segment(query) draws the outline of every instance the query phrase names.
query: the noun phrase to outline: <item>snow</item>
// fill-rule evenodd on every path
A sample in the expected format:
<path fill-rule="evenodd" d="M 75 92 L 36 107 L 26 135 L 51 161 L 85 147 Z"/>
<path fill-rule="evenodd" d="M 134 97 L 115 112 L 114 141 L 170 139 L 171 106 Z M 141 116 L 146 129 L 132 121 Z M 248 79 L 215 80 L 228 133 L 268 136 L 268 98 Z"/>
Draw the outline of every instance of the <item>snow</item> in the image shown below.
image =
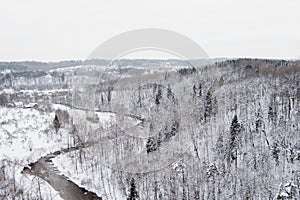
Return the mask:
<path fill-rule="evenodd" d="M 0 72 L 1 73 L 4 75 L 8 74 L 12 72 L 12 70 L 7 69 Z"/>
<path fill-rule="evenodd" d="M 91 161 L 86 162 L 82 162 L 80 165 L 82 170 L 78 171 L 78 165 L 79 161 L 76 160 L 78 152 L 71 152 L 69 153 L 59 155 L 52 159 L 54 165 L 62 175 L 64 175 L 70 179 L 73 182 L 81 187 L 87 188 L 90 191 L 94 192 L 105 199 L 118 199 L 116 200 L 126 199 L 126 197 L 122 194 L 120 190 L 116 190 L 112 192 L 110 184 L 113 182 L 111 179 L 112 170 L 103 165 L 95 163 L 95 160 L 98 160 L 97 154 L 88 153 L 84 154 L 86 159 Z M 72 111 L 72 115 L 75 116 L 74 123 L 79 124 L 83 124 L 90 127 L 94 130 L 98 128 L 102 128 L 106 129 L 116 120 L 116 116 L 114 113 L 104 112 L 93 112 L 99 119 L 99 123 L 91 123 L 86 119 L 87 115 L 86 111 L 73 109 Z M 94 151 L 88 148 L 85 148 L 84 151 Z M 106 174 L 102 177 L 101 174 Z"/>
<path fill-rule="evenodd" d="M 23 169 L 26 166 L 30 163 L 36 162 L 39 158 L 55 151 L 68 147 L 70 127 L 60 128 L 57 134 L 52 126 L 55 115 L 54 111 L 59 109 L 62 110 L 67 110 L 74 115 L 76 115 L 76 121 L 84 121 L 93 129 L 101 127 L 108 127 L 115 119 L 115 114 L 107 112 L 95 112 L 95 115 L 99 118 L 99 123 L 92 123 L 86 120 L 87 116 L 86 111 L 73 109 L 71 110 L 66 106 L 58 104 L 51 104 L 52 111 L 48 113 L 38 110 L 34 108 L 35 103 L 30 103 L 25 106 L 26 108 L 19 107 L 11 108 L 0 108 L 0 160 L 7 160 L 18 164 L 15 164 L 10 166 L 6 165 L 7 170 L 10 171 L 10 177 L 14 176 L 16 181 L 24 191 L 30 193 L 32 190 L 33 186 L 39 184 L 44 199 L 60 199 L 57 192 L 46 182 L 33 176 L 20 173 Z M 69 160 L 62 155 L 61 154 L 62 161 L 59 166 L 63 166 L 64 168 L 58 167 L 72 180 L 80 186 L 91 188 L 92 191 L 99 191 L 93 186 L 97 185 L 97 182 L 93 185 L 86 175 L 82 174 L 75 178 L 74 177 L 73 173 L 66 173 L 66 169 L 73 169 L 72 163 L 67 161 Z M 85 184 L 90 183 L 89 186 Z"/>
<path fill-rule="evenodd" d="M 57 72 L 61 73 L 66 72 L 78 71 L 79 70 L 92 71 L 101 69 L 102 68 L 97 65 L 77 65 L 79 66 L 75 66 L 63 68 L 58 68 L 50 70 L 49 71 L 50 73 Z"/>
<path fill-rule="evenodd" d="M 96 193 L 97 195 L 102 197 L 105 199 L 115 199 L 119 200 L 126 199 L 126 196 L 120 190 L 116 190 L 112 193 L 109 191 L 111 190 L 110 185 L 113 181 L 111 178 L 112 170 L 104 166 L 99 166 L 95 169 L 90 166 L 92 162 L 83 162 L 81 166 L 82 170 L 78 171 L 76 164 L 73 159 L 72 152 L 67 154 L 63 154 L 56 157 L 52 160 L 57 169 L 62 173 L 60 174 L 67 176 L 73 182 L 81 187 L 87 188 L 91 191 Z M 88 154 L 90 157 L 94 155 Z M 106 174 L 101 177 L 101 175 Z"/>
<path fill-rule="evenodd" d="M 0 133 L 0 140 L 6 140 L 6 142 L 1 144 L 0 149 L 2 153 L 0 156 L 1 160 L 5 157 L 20 159 L 26 158 L 30 161 L 34 161 L 44 154 L 50 150 L 60 149 L 64 143 L 58 142 L 62 140 L 61 136 L 53 134 L 52 136 L 52 140 L 49 140 L 48 134 L 45 133 L 49 130 L 49 124 L 51 124 L 54 118 L 54 113 L 48 113 L 50 114 L 43 113 L 34 109 L 6 108 L 2 108 L 0 111 L 1 120 Z M 61 131 L 65 134 L 65 130 Z"/>
<path fill-rule="evenodd" d="M 50 125 L 52 124 L 54 117 L 54 112 L 48 113 L 42 112 L 34 109 L 10 108 L 0 108 L 0 160 L 6 160 L 15 164 L 5 166 L 7 171 L 12 172 L 9 176 L 13 177 L 14 175 L 16 181 L 24 191 L 30 192 L 34 184 L 40 184 L 43 195 L 45 199 L 50 199 L 50 197 L 54 199 L 60 199 L 56 191 L 55 191 L 45 182 L 32 176 L 24 175 L 20 173 L 26 165 L 37 160 L 41 157 L 51 152 L 67 147 L 68 130 L 64 129 L 60 130 L 58 134 L 55 134 L 54 130 L 51 130 Z M 16 171 L 11 171 L 13 169 Z"/>
<path fill-rule="evenodd" d="M 293 175 L 293 171 L 299 170 L 299 163 L 296 159 L 300 149 L 295 147 L 299 137 L 299 100 L 297 96 L 297 85 L 293 83 L 300 78 L 296 75 L 286 83 L 285 77 L 271 77 L 262 75 L 245 78 L 243 73 L 228 68 L 236 68 L 241 69 L 239 65 L 235 66 L 229 63 L 222 70 L 222 75 L 225 81 L 221 86 L 214 86 L 218 76 L 211 76 L 214 72 L 203 70 L 203 74 L 182 79 L 178 81 L 171 77 L 172 90 L 179 100 L 179 109 L 182 113 L 180 125 L 182 131 L 193 132 L 193 140 L 198 159 L 194 156 L 191 163 L 183 159 L 174 163 L 165 171 L 135 176 L 143 200 L 155 196 L 151 191 L 158 189 L 158 195 L 162 194 L 162 199 L 169 199 L 169 183 L 178 199 L 184 196 L 180 191 L 184 190 L 193 193 L 194 184 L 201 189 L 204 198 L 210 199 L 210 190 L 220 186 L 220 197 L 231 198 L 233 193 L 242 198 L 244 194 L 235 194 L 233 188 L 255 194 L 254 199 L 264 199 L 277 196 L 290 198 L 297 186 L 291 182 L 284 184 L 288 180 L 295 180 L 299 175 Z M 119 124 L 119 128 L 131 128 L 125 125 L 136 127 L 138 120 L 126 119 L 111 113 L 95 112 L 80 110 L 71 110 L 65 106 L 56 104 L 52 106 L 53 110 L 48 113 L 41 111 L 46 109 L 35 108 L 35 103 L 28 103 L 29 99 L 19 100 L 25 94 L 12 103 L 15 108 L 0 108 L 0 184 L 2 186 L 1 166 L 6 170 L 6 175 L 15 179 L 18 187 L 23 189 L 26 194 L 31 194 L 32 199 L 39 199 L 37 188 L 41 188 L 43 199 L 59 199 L 58 194 L 44 181 L 36 177 L 20 173 L 24 167 L 30 163 L 51 152 L 67 147 L 70 140 L 70 127 L 61 127 L 57 134 L 53 128 L 54 110 L 58 109 L 70 111 L 79 139 L 75 138 L 73 142 L 97 141 L 97 133 L 107 140 L 113 132 L 110 126 L 116 122 L 124 119 L 124 127 Z M 125 199 L 130 184 L 125 180 L 133 175 L 126 172 L 119 174 L 107 167 L 102 159 L 103 157 L 96 148 L 90 147 L 60 155 L 53 159 L 54 164 L 60 172 L 77 184 L 95 192 L 104 199 Z M 127 70 L 121 71 L 118 66 L 78 66 L 51 70 L 46 77 L 28 78 L 24 77 L 13 79 L 12 85 L 16 88 L 27 88 L 27 90 L 3 89 L 0 94 L 7 93 L 11 94 L 24 93 L 39 100 L 40 96 L 35 93 L 49 95 L 59 92 L 70 92 L 71 89 L 49 89 L 58 87 L 62 88 L 71 87 L 71 82 L 78 80 L 78 85 L 89 83 L 89 76 L 94 70 L 98 75 L 101 70 L 110 75 L 128 77 L 136 75 L 131 69 L 148 74 L 153 74 L 163 70 L 175 71 L 182 67 L 166 63 L 165 66 L 150 67 L 151 64 L 137 67 L 129 65 Z M 213 87 L 217 102 L 218 112 L 215 118 L 211 118 L 209 122 L 199 125 L 198 120 L 205 111 L 205 95 L 192 99 L 192 86 L 202 82 L 202 93 L 206 94 L 209 88 Z M 236 114 L 244 129 L 239 139 L 238 160 L 235 167 L 227 161 L 230 139 L 230 124 Z M 119 101 L 118 97 L 124 95 L 124 103 L 131 102 L 130 96 L 135 88 L 131 88 L 130 78 L 123 81 L 128 85 L 128 91 L 122 91 L 122 86 L 112 93 L 112 109 L 117 110 L 114 103 Z M 140 150 L 145 149 L 145 144 L 131 137 L 127 140 L 118 141 L 113 150 L 126 150 L 130 148 Z M 217 176 L 218 186 L 204 178 L 214 173 L 215 169 L 221 170 Z M 274 144 L 278 145 L 279 151 L 277 160 L 272 154 Z M 270 107 L 277 112 L 276 117 L 269 116 Z M 181 185 L 183 174 L 185 175 L 186 187 Z M 184 156 L 195 155 L 191 148 Z M 60 79 L 59 73 L 65 73 L 64 81 Z M 164 116 L 157 115 L 157 119 L 163 122 Z M 260 119 L 263 123 L 262 128 L 256 124 Z M 49 88 L 43 91 L 32 89 L 36 88 Z M 167 85 L 168 80 L 164 80 L 161 84 Z M 14 101 L 14 95 L 7 95 Z M 237 182 L 233 183 L 232 178 L 236 178 Z M 131 136 L 139 131 L 132 131 Z M 158 185 L 154 184 L 153 180 L 157 180 Z M 97 77 L 91 76 L 98 82 Z M 89 104 L 83 100 L 84 105 Z M 243 181 L 243 185 L 238 184 Z"/>
<path fill-rule="evenodd" d="M 33 90 L 28 89 L 20 90 L 8 89 L 4 89 L 0 91 L 0 94 L 4 93 L 9 94 L 13 94 L 17 92 L 22 93 L 28 94 L 32 94 L 32 95 L 36 93 L 43 94 L 51 95 L 49 94 L 53 93 L 66 92 L 70 91 L 70 89 L 55 89 L 41 90 L 31 89 Z"/>

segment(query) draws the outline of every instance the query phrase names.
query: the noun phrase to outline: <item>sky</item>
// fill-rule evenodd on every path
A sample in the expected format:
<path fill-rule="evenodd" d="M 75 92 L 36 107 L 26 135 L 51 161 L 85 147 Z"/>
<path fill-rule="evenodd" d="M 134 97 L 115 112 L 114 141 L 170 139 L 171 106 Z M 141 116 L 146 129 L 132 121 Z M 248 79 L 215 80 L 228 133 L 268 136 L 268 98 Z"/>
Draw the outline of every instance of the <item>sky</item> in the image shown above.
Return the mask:
<path fill-rule="evenodd" d="M 141 0 L 105 0 L 53 0 L 49 1 L 43 0 L 0 0 L 0 61 L 21 61 L 26 60 L 53 61 L 86 59 L 91 52 L 104 41 L 120 33 L 141 28 L 159 28 L 168 29 L 183 34 L 198 43 L 207 53 L 211 57 L 244 57 L 300 59 L 300 28 L 299 24 L 300 14 L 300 0 L 294 0 L 214 0 L 153 0 L 149 1 Z"/>

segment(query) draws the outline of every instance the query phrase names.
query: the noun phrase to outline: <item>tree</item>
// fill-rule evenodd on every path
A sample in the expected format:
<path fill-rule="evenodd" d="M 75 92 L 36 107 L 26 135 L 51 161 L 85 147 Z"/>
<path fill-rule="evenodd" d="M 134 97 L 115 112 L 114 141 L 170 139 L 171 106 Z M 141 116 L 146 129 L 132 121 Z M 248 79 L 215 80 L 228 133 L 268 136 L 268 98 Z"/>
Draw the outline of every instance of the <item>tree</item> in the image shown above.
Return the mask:
<path fill-rule="evenodd" d="M 156 93 L 155 102 L 156 104 L 160 104 L 160 100 L 162 99 L 162 91 L 161 86 L 158 86 L 157 95 Z"/>
<path fill-rule="evenodd" d="M 204 115 L 205 123 L 210 116 L 211 116 L 212 112 L 212 95 L 210 91 L 211 90 L 208 90 L 205 100 L 205 108 Z"/>
<path fill-rule="evenodd" d="M 107 96 L 107 100 L 110 105 L 112 97 L 112 92 L 114 88 L 111 86 L 108 87 Z"/>
<path fill-rule="evenodd" d="M 193 85 L 193 89 L 194 97 L 195 97 L 197 92 L 196 87 L 197 86 Z"/>
<path fill-rule="evenodd" d="M 218 102 L 216 97 L 213 98 L 212 109 L 212 116 L 215 118 L 218 112 Z"/>
<path fill-rule="evenodd" d="M 0 93 L 0 106 L 4 106 L 3 107 L 7 106 L 8 102 L 9 104 L 8 96 L 4 91 L 1 95 Z"/>
<path fill-rule="evenodd" d="M 198 86 L 198 88 L 194 83 L 193 88 L 193 92 L 194 98 L 196 96 L 201 97 L 202 95 L 202 86 L 200 82 Z"/>
<path fill-rule="evenodd" d="M 277 142 L 274 142 L 273 146 L 272 147 L 272 155 L 275 161 L 277 166 L 279 165 L 279 155 L 280 151 L 279 146 Z"/>
<path fill-rule="evenodd" d="M 198 95 L 201 96 L 202 96 L 202 86 L 200 82 L 199 85 L 198 89 L 199 89 Z"/>
<path fill-rule="evenodd" d="M 59 129 L 61 126 L 61 125 L 58 119 L 57 115 L 56 114 L 53 122 L 53 123 L 56 133 L 57 133 Z"/>
<path fill-rule="evenodd" d="M 172 92 L 170 84 L 168 84 L 167 93 L 167 97 L 168 99 L 172 99 L 173 101 L 174 96 Z"/>
<path fill-rule="evenodd" d="M 160 147 L 161 143 L 161 138 L 160 133 L 159 135 L 155 137 L 156 136 L 152 136 L 148 138 L 146 145 L 147 153 L 153 152 L 157 150 Z"/>
<path fill-rule="evenodd" d="M 236 150 L 238 140 L 238 136 L 241 130 L 241 126 L 239 122 L 238 121 L 237 115 L 235 115 L 232 121 L 230 129 L 230 156 L 232 161 L 236 161 L 237 157 L 237 148 Z"/>
<path fill-rule="evenodd" d="M 130 188 L 129 195 L 127 199 L 128 200 L 134 200 L 138 199 L 139 195 L 138 197 L 138 192 L 137 192 L 135 183 L 134 178 L 132 178 L 130 184 Z"/>
<path fill-rule="evenodd" d="M 172 124 L 170 128 L 166 127 L 165 128 L 164 137 L 164 141 L 168 141 L 174 136 L 175 136 L 178 131 L 180 123 L 179 125 L 179 123 L 176 119 Z"/>

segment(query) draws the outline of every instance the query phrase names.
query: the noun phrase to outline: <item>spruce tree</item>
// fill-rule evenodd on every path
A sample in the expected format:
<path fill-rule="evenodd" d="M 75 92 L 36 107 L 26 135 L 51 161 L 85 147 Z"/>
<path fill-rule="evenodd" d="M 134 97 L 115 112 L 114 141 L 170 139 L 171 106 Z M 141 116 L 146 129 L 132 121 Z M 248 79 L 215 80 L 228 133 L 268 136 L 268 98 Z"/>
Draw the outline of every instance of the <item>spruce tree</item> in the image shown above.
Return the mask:
<path fill-rule="evenodd" d="M 238 140 L 237 138 L 241 130 L 241 126 L 239 122 L 238 121 L 237 115 L 235 115 L 232 121 L 230 129 L 230 148 L 231 158 L 232 160 L 236 160 L 237 158 L 237 149 L 236 151 L 237 141 Z"/>
<path fill-rule="evenodd" d="M 137 200 L 138 198 L 138 191 L 137 193 L 135 182 L 133 178 L 131 179 L 130 188 L 129 195 L 127 199 L 128 200 Z"/>
<path fill-rule="evenodd" d="M 205 110 L 204 115 L 205 123 L 211 115 L 212 113 L 212 95 L 210 91 L 211 90 L 208 90 L 205 101 Z"/>
<path fill-rule="evenodd" d="M 146 146 L 147 153 L 153 152 L 157 150 L 160 146 L 162 141 L 161 140 L 161 134 L 157 135 L 159 136 L 153 136 L 149 137 L 147 141 Z"/>
<path fill-rule="evenodd" d="M 158 104 L 156 105 L 160 104 L 160 100 L 162 99 L 162 91 L 161 86 L 158 86 L 157 94 L 156 95 L 155 100 L 155 104 Z"/>
<path fill-rule="evenodd" d="M 61 126 L 61 125 L 58 119 L 57 115 L 56 114 L 53 122 L 56 133 L 57 133 L 59 129 Z"/>

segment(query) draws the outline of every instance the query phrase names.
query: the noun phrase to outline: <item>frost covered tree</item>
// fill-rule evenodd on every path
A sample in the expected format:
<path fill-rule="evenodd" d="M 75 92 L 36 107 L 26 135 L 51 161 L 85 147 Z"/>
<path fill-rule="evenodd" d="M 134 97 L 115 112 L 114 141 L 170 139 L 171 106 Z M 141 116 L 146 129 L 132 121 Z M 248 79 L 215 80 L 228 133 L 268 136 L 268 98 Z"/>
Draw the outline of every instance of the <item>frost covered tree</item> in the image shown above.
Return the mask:
<path fill-rule="evenodd" d="M 127 198 L 127 200 L 135 200 L 139 199 L 139 197 L 136 187 L 134 178 L 132 178 L 130 182 L 130 187 L 129 194 Z"/>
<path fill-rule="evenodd" d="M 147 141 L 146 146 L 147 153 L 150 153 L 155 151 L 158 150 L 159 146 L 160 147 L 162 141 L 161 140 L 161 136 L 160 134 L 157 136 L 153 136 L 149 137 Z"/>
<path fill-rule="evenodd" d="M 56 132 L 56 134 L 61 126 L 60 122 L 57 115 L 55 115 L 55 117 L 53 121 L 53 125 L 55 129 Z"/>
<path fill-rule="evenodd" d="M 205 108 L 204 117 L 205 121 L 209 121 L 207 120 L 211 117 L 213 108 L 213 104 L 212 95 L 210 90 L 209 89 L 206 95 L 205 102 Z"/>
<path fill-rule="evenodd" d="M 97 91 L 95 108 L 99 109 L 99 121 L 105 122 L 106 118 L 102 112 L 108 112 L 112 117 L 104 126 L 97 126 L 97 130 L 93 132 L 91 121 L 76 121 L 76 116 L 68 121 L 74 120 L 74 127 L 70 129 L 70 146 L 97 140 L 101 143 L 71 153 L 62 155 L 76 170 L 69 173 L 78 178 L 84 177 L 82 181 L 88 188 L 92 183 L 104 199 L 211 199 L 299 199 L 300 179 L 299 165 L 300 161 L 299 125 L 300 91 L 300 62 L 251 59 L 237 59 L 222 62 L 201 68 L 194 72 L 187 70 L 165 72 L 138 76 L 131 74 L 123 79 L 121 74 L 117 84 L 104 79 Z M 134 155 L 141 155 L 141 160 L 159 155 L 170 162 L 155 171 L 134 174 L 130 172 L 114 170 L 115 162 L 125 161 L 124 165 L 138 166 Z M 66 94 L 58 91 L 49 98 L 38 94 L 33 97 L 21 93 L 9 94 L 2 93 L 7 100 L 18 101 L 22 98 L 29 102 L 45 97 L 54 102 L 64 102 Z M 52 127 L 67 129 L 62 114 L 56 113 L 57 117 L 53 122 Z M 185 166 L 184 173 L 175 166 L 179 158 Z M 0 127 L 5 136 L 10 137 L 4 129 L 8 122 L 4 121 Z M 120 113 L 125 114 L 117 119 L 119 123 L 115 123 L 113 116 Z M 143 133 L 147 133 L 141 139 L 132 133 Z M 89 177 L 95 177 L 98 182 L 88 181 Z M 182 149 L 171 145 L 183 143 Z M 65 71 L 65 81 L 71 78 Z M 15 87 L 22 84 L 14 80 Z M 192 136 L 189 140 L 180 136 Z M 150 167 L 156 163 L 149 160 Z M 116 74 L 113 70 L 108 76 Z M 127 123 L 134 127 L 126 127 Z M 216 68 L 220 73 L 215 74 Z M 129 105 L 124 110 L 124 105 Z M 166 153 L 166 149 L 171 151 Z"/>
<path fill-rule="evenodd" d="M 237 151 L 239 139 L 238 137 L 241 131 L 241 126 L 239 122 L 238 121 L 237 115 L 236 114 L 232 120 L 230 128 L 230 142 L 229 146 L 230 156 L 230 160 L 233 161 L 237 162 Z"/>

